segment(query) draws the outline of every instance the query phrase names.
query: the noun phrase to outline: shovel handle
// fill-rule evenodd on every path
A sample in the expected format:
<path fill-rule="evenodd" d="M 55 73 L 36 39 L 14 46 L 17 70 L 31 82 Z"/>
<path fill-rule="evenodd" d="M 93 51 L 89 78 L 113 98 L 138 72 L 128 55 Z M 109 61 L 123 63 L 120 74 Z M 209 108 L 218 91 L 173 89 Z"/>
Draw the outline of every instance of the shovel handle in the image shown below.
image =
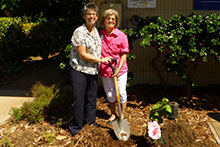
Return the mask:
<path fill-rule="evenodd" d="M 115 88 L 116 92 L 116 96 L 119 107 L 119 113 L 122 113 L 121 112 L 120 101 L 120 97 L 118 87 L 117 81 L 117 77 L 115 75 L 114 80 Z M 121 115 L 122 114 L 120 114 L 120 115 Z"/>
<path fill-rule="evenodd" d="M 118 87 L 117 78 L 118 77 L 114 76 L 114 82 L 116 94 L 117 101 L 118 105 L 119 112 L 119 116 L 121 119 L 121 112 L 120 97 Z M 113 58 L 112 61 L 115 61 L 115 65 L 114 69 L 112 65 L 109 61 L 109 65 L 112 69 L 113 73 L 113 76 L 115 74 L 115 70 L 117 65 L 117 59 L 115 58 Z"/>
<path fill-rule="evenodd" d="M 117 59 L 115 58 L 110 59 L 115 62 L 115 66 L 114 69 L 111 63 L 112 62 L 108 62 L 110 67 L 111 67 L 111 68 L 113 72 L 113 74 L 115 74 L 115 70 L 117 65 Z"/>

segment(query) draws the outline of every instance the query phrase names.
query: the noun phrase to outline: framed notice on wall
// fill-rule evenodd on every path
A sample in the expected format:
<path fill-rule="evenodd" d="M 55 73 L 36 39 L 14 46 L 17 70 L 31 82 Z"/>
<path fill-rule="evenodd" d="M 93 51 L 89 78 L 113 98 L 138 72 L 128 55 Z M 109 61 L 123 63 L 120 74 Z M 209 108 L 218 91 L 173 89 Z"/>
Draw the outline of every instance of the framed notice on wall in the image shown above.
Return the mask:
<path fill-rule="evenodd" d="M 156 8 L 156 0 L 128 0 L 128 8 Z"/>

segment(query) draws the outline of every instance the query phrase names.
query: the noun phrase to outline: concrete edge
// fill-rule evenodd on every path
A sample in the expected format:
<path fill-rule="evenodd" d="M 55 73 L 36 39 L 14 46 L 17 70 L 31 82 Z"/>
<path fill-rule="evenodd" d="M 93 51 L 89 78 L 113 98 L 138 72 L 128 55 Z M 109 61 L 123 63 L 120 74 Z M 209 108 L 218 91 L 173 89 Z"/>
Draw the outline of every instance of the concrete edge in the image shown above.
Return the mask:
<path fill-rule="evenodd" d="M 27 97 L 19 96 L 0 96 L 1 101 L 2 100 L 13 101 L 13 99 L 18 99 L 16 100 L 21 99 L 23 99 L 28 102 L 30 102 L 34 100 L 34 97 L 29 97 L 25 96 Z M 5 124 L 9 123 L 11 118 L 10 114 L 9 116 L 5 116 L 5 119 L 2 120 L 5 120 L 0 122 L 0 127 L 4 125 Z M 9 112 L 8 113 L 9 115 Z"/>
<path fill-rule="evenodd" d="M 7 120 L 1 123 L 0 122 L 0 127 L 10 122 L 9 118 L 10 120 L 10 116 Z"/>
<path fill-rule="evenodd" d="M 211 130 L 215 138 L 217 143 L 218 143 L 219 146 L 220 144 L 220 139 L 216 131 L 216 130 L 211 122 L 207 122 L 209 127 Z"/>

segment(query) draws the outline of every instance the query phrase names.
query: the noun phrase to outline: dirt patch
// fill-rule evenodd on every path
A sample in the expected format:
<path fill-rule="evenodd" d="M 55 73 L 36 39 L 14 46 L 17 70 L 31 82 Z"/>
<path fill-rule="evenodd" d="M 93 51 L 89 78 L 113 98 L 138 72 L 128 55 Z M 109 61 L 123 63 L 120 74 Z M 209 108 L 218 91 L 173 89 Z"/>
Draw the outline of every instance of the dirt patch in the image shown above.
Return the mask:
<path fill-rule="evenodd" d="M 166 145 L 173 146 L 177 146 L 181 144 L 184 146 L 188 147 L 190 146 L 194 146 L 195 142 L 195 137 L 192 130 L 191 130 L 190 126 L 185 123 L 182 121 L 177 121 L 179 122 L 171 121 L 173 122 L 169 122 L 163 126 L 162 130 L 163 134 L 163 139 L 166 140 L 166 141 L 163 146 L 168 146 Z"/>

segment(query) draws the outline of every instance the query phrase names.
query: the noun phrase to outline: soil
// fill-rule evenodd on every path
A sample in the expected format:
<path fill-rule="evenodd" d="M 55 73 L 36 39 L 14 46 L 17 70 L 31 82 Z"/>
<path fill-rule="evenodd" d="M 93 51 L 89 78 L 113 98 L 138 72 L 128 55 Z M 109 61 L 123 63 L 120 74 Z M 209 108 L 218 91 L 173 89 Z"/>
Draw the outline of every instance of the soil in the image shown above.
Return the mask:
<path fill-rule="evenodd" d="M 213 114 L 220 114 L 218 110 L 220 102 L 218 98 L 218 91 L 220 86 L 216 85 L 212 85 L 208 87 L 202 88 L 202 87 L 194 89 L 192 98 L 188 98 L 184 96 L 185 91 L 183 86 L 170 86 L 163 90 L 159 85 L 140 84 L 142 85 L 134 85 L 127 88 L 128 94 L 128 103 L 126 116 L 130 124 L 131 137 L 126 142 L 118 140 L 114 133 L 112 125 L 107 125 L 107 121 L 110 111 L 109 107 L 102 89 L 100 89 L 98 98 L 97 99 L 97 117 L 96 122 L 99 127 L 85 125 L 83 129 L 77 135 L 73 137 L 65 126 L 65 124 L 61 125 L 53 124 L 46 120 L 40 123 L 32 124 L 24 120 L 18 123 L 8 122 L 0 126 L 0 140 L 8 141 L 11 146 L 21 147 L 42 146 L 77 147 L 149 147 L 193 147 L 191 146 L 200 147 L 218 147 L 217 143 L 207 123 L 210 120 L 214 119 Z M 57 68 L 56 64 L 52 62 L 30 62 L 24 67 L 23 71 L 19 75 L 13 76 L 9 79 L 4 77 L 1 81 L 0 89 L 30 89 L 36 81 L 39 81 L 46 85 L 59 84 L 66 86 L 68 86 L 68 82 L 65 82 L 65 77 Z M 164 122 L 160 125 L 162 133 L 162 139 L 155 141 L 151 140 L 147 135 L 147 124 L 149 121 L 150 107 L 157 102 L 160 101 L 163 97 L 167 97 L 171 101 L 175 101 L 179 103 L 178 114 L 178 118 L 174 119 L 164 119 Z"/>

